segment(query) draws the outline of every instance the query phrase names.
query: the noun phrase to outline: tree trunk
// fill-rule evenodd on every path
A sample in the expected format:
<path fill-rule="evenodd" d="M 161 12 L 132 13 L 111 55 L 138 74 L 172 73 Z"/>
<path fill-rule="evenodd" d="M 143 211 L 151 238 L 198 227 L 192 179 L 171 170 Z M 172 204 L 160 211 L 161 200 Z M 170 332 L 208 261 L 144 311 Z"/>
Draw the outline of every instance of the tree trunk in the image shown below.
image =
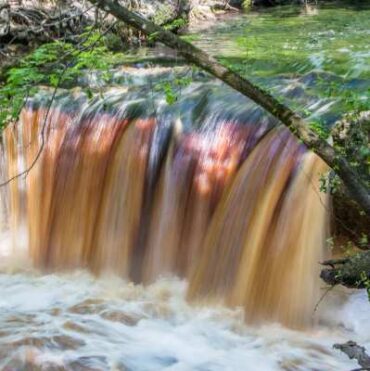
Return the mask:
<path fill-rule="evenodd" d="M 270 94 L 221 64 L 217 60 L 200 49 L 181 39 L 172 33 L 165 30 L 151 22 L 121 6 L 117 1 L 111 0 L 90 0 L 90 2 L 134 28 L 140 30 L 147 35 L 178 51 L 188 61 L 200 67 L 241 93 L 254 101 L 261 106 L 287 126 L 292 133 L 327 163 L 337 174 L 340 177 L 347 189 L 349 194 L 369 216 L 370 214 L 370 191 L 363 183 L 344 157 L 340 156 L 327 142 L 319 137 L 299 115 L 286 106 L 281 103 Z"/>

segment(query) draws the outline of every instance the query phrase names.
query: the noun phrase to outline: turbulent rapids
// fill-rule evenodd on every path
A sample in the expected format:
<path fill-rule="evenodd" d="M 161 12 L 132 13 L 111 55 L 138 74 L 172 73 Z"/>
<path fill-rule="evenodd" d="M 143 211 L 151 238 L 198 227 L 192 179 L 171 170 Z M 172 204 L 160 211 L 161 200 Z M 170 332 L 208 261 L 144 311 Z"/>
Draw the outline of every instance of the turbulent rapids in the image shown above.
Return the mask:
<path fill-rule="evenodd" d="M 177 276 L 189 282 L 187 297 L 192 304 L 225 304 L 231 307 L 244 307 L 247 322 L 276 321 L 292 327 L 305 327 L 311 324 L 314 306 L 318 298 L 318 262 L 324 258 L 330 210 L 328 197 L 319 191 L 319 177 L 327 171 L 326 165 L 256 106 L 222 85 L 213 83 L 193 84 L 182 91 L 178 102 L 172 106 L 166 105 L 162 93 L 148 88 L 149 72 L 143 85 L 134 89 L 118 87 L 106 89 L 98 97 L 90 99 L 80 90 L 59 94 L 49 107 L 51 93 L 47 90 L 28 102 L 22 112 L 19 124 L 6 128 L 3 140 L 3 177 L 12 178 L 25 171 L 26 175 L 14 179 L 3 193 L 3 229 L 12 231 L 12 255 L 27 253 L 35 267 L 51 273 L 88 267 L 96 275 L 114 274 L 136 283 L 150 284 L 163 276 Z"/>

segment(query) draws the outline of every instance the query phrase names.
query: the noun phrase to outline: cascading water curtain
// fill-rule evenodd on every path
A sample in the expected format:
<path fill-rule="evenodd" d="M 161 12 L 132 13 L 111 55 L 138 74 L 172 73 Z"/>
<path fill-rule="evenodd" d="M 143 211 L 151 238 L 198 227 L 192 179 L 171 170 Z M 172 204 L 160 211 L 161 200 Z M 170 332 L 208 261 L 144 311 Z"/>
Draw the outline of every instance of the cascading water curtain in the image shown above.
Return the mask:
<path fill-rule="evenodd" d="M 160 276 L 171 274 L 187 279 L 189 283 L 188 298 L 195 303 L 218 303 L 245 308 L 246 320 L 254 323 L 267 320 L 277 321 L 293 327 L 309 326 L 318 292 L 318 263 L 325 253 L 325 242 L 328 235 L 329 200 L 327 195 L 319 192 L 319 177 L 327 170 L 325 164 L 296 140 L 284 127 L 267 125 L 252 116 L 241 119 L 231 119 L 220 112 L 212 118 L 212 124 L 182 131 L 174 130 L 172 119 L 145 114 L 145 110 L 133 110 L 129 99 L 89 101 L 71 96 L 55 101 L 48 115 L 44 104 L 32 100 L 22 112 L 19 124 L 7 128 L 4 134 L 2 171 L 10 178 L 32 165 L 41 148 L 41 154 L 25 179 L 21 177 L 10 183 L 7 196 L 3 191 L 3 225 L 12 231 L 15 252 L 19 241 L 18 235 L 26 228 L 27 240 L 27 253 L 36 267 L 47 271 L 86 268 L 98 274 L 113 273 L 136 282 L 150 283 Z"/>

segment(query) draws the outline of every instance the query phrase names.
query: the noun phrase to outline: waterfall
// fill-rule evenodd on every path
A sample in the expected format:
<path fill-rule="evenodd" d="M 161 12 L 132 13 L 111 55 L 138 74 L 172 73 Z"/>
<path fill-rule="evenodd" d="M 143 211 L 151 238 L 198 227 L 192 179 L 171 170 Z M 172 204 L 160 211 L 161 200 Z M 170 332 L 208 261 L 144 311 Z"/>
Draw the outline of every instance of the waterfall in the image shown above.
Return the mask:
<path fill-rule="evenodd" d="M 318 298 L 318 263 L 324 257 L 328 228 L 330 203 L 327 195 L 319 191 L 319 177 L 328 170 L 324 163 L 295 139 L 290 133 L 238 94 L 219 85 L 199 88 L 196 84 L 183 93 L 183 99 L 170 108 L 158 93 L 153 100 L 146 89 L 112 89 L 102 97 L 89 99 L 81 92 L 60 93 L 48 110 L 47 91 L 26 103 L 17 125 L 7 126 L 2 139 L 2 177 L 10 178 L 27 169 L 27 175 L 15 178 L 1 193 L 1 213 L 2 229 L 12 232 L 12 255 L 23 249 L 35 267 L 44 271 L 60 271 L 86 267 L 97 275 L 112 273 L 137 283 L 149 284 L 164 275 L 176 275 L 188 281 L 188 300 L 196 305 L 219 303 L 233 307 L 243 306 L 247 322 L 277 321 L 292 327 L 304 327 L 310 325 L 314 306 Z M 27 238 L 27 243 L 20 243 L 23 233 Z"/>

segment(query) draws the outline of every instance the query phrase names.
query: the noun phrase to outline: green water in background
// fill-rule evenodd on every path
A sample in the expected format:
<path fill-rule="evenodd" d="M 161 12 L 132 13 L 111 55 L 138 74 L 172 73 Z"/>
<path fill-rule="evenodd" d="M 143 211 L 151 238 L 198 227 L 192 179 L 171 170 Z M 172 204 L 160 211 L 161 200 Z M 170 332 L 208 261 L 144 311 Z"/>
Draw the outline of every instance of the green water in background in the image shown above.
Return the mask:
<path fill-rule="evenodd" d="M 245 13 L 227 13 L 214 20 L 199 22 L 198 28 L 194 27 L 181 36 L 215 57 L 226 66 L 262 87 L 312 123 L 327 127 L 331 125 L 346 112 L 358 112 L 370 109 L 370 0 L 368 1 L 345 1 L 322 3 L 308 7 L 296 5 L 278 6 Z M 130 50 L 123 54 L 122 64 L 151 67 L 159 65 L 174 66 L 182 65 L 186 63 L 178 53 L 158 43 L 153 47 L 141 47 Z M 209 97 L 210 82 L 217 86 L 218 81 L 201 72 L 202 77 L 192 74 L 193 82 L 202 83 L 205 98 Z M 152 81 L 154 89 L 162 83 L 176 84 L 177 73 L 174 69 L 172 74 L 160 75 Z M 224 101 L 230 98 L 225 96 L 226 90 L 222 86 L 212 98 Z M 128 79 L 125 83 L 134 84 L 133 80 Z M 213 94 L 218 89 L 212 89 Z"/>
<path fill-rule="evenodd" d="M 370 78 L 370 1 L 352 2 L 330 3 L 318 6 L 313 6 L 308 9 L 300 6 L 287 6 L 275 7 L 253 12 L 237 17 L 230 17 L 208 29 L 193 33 L 194 41 L 198 46 L 210 52 L 224 62 L 246 76 L 265 77 L 271 77 L 280 74 L 303 74 L 313 70 L 319 70 L 332 73 L 347 78 L 357 78 L 366 79 Z"/>
<path fill-rule="evenodd" d="M 330 125 L 345 113 L 352 111 L 361 111 L 370 109 L 370 1 L 339 1 L 313 5 L 308 9 L 302 6 L 282 6 L 267 8 L 242 14 L 229 13 L 214 21 L 200 23 L 200 28 L 194 28 L 182 37 L 216 57 L 220 62 L 259 85 L 311 121 L 315 120 L 324 125 Z M 172 54 L 167 48 L 157 47 L 153 49 L 141 48 L 127 57 L 134 61 L 154 60 L 156 64 Z M 176 56 L 171 62 L 182 63 L 180 57 Z"/>

